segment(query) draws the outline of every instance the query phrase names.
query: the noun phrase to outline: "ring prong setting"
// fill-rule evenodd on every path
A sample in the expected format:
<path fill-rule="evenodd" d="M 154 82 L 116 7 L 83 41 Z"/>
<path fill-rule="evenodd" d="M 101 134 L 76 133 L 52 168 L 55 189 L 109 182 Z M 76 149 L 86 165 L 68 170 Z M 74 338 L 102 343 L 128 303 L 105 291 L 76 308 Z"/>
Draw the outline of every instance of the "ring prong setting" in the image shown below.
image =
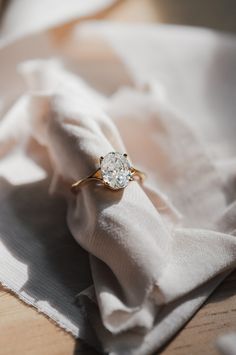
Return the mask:
<path fill-rule="evenodd" d="M 104 184 L 108 188 L 112 190 L 118 190 L 123 189 L 127 186 L 130 181 L 139 181 L 142 183 L 146 175 L 133 167 L 129 162 L 127 153 L 111 152 L 104 156 L 100 156 L 99 161 L 100 161 L 100 165 L 92 174 L 73 183 L 71 188 L 72 192 L 76 193 L 83 184 L 90 181 L 97 181 Z"/>

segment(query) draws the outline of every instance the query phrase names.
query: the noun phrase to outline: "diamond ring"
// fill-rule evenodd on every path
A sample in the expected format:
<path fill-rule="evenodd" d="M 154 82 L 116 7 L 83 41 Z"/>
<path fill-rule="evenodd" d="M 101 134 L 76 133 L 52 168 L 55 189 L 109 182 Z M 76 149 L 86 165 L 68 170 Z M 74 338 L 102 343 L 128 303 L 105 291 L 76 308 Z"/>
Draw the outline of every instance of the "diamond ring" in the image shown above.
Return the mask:
<path fill-rule="evenodd" d="M 90 175 L 84 178 L 83 178 L 72 184 L 71 189 L 73 193 L 77 193 L 79 189 L 82 185 L 91 181 L 96 181 L 102 183 L 106 187 L 112 190 L 118 190 L 123 189 L 127 186 L 130 181 L 137 180 L 142 183 L 145 178 L 145 174 L 131 166 L 126 154 L 124 154 L 117 152 L 110 152 L 105 156 L 100 158 L 100 166 Z"/>

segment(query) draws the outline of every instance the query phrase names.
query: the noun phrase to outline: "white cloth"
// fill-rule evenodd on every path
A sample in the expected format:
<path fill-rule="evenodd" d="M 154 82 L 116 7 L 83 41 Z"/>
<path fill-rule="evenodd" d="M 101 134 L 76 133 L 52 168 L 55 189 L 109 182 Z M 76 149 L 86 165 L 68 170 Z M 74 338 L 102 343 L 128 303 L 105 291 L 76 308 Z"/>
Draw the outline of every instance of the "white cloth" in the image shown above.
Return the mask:
<path fill-rule="evenodd" d="M 70 0 L 57 2 L 59 0 L 42 0 L 38 1 L 24 0 L 9 0 L 4 14 L 1 19 L 0 38 L 0 45 L 20 38 L 30 34 L 50 28 L 53 26 L 58 26 L 67 22 L 82 18 L 94 16 L 114 4 L 116 0 Z M 1 6 L 1 0 L 0 2 L 0 8 Z"/>
<path fill-rule="evenodd" d="M 78 53 L 74 50 L 73 59 L 79 59 L 79 71 L 85 75 L 91 67 L 98 63 L 97 71 L 89 72 L 88 79 L 100 92 L 91 89 L 78 78 L 66 72 L 55 62 L 31 61 L 20 67 L 28 87 L 26 93 L 9 109 L 5 103 L 0 129 L 1 151 L 2 160 L 0 166 L 3 186 L 1 200 L 2 209 L 0 263 L 0 278 L 1 282 L 57 321 L 68 330 L 94 344 L 97 337 L 105 351 L 115 354 L 147 354 L 161 346 L 183 325 L 227 273 L 235 267 L 236 260 L 234 162 L 235 145 L 230 134 L 235 122 L 230 119 L 234 109 L 227 100 L 222 110 L 229 111 L 226 130 L 222 130 L 222 124 L 208 108 L 207 121 L 191 121 L 176 112 L 170 103 L 171 89 L 181 78 L 172 75 L 169 86 L 157 76 L 159 70 L 164 74 L 164 67 L 151 65 L 141 53 L 145 44 L 147 57 L 152 59 L 153 48 L 158 49 L 164 39 L 173 37 L 170 29 L 150 27 L 143 32 L 137 27 L 129 31 L 118 26 L 91 24 L 76 32 L 67 47 L 60 50 L 72 61 L 71 48 L 75 48 L 75 42 L 82 44 Z M 114 149 L 128 152 L 134 164 L 148 173 L 149 179 L 143 189 L 135 182 L 121 193 L 116 194 L 95 185 L 88 186 L 74 199 L 64 185 L 91 172 L 96 166 L 98 157 Z M 209 52 L 206 60 L 202 60 L 202 69 L 208 67 L 215 35 L 204 32 L 203 43 L 199 44 L 199 33 L 192 33 L 191 42 L 195 52 L 191 52 L 184 33 L 175 30 L 173 34 L 175 41 L 186 45 L 191 58 L 182 57 L 184 65 L 189 62 L 190 73 L 200 55 L 196 48 L 198 43 L 200 52 L 204 44 Z M 205 75 L 199 75 L 196 88 L 193 81 L 193 92 L 200 103 L 198 113 L 205 112 L 208 102 L 201 103 L 201 90 L 206 82 Z M 90 49 L 98 38 L 106 38 L 109 32 L 110 51 L 103 47 L 105 57 L 97 56 L 96 47 L 91 54 Z M 227 58 L 233 69 L 236 44 L 231 38 L 224 37 L 224 41 L 216 42 L 224 47 L 227 42 Z M 182 80 L 182 97 L 178 92 L 173 100 L 181 113 L 189 82 Z M 89 252 L 90 257 L 74 245 L 63 218 L 68 207 L 67 221 L 71 233 L 81 246 Z M 116 73 L 116 79 L 102 76 L 104 63 Z M 75 293 L 79 293 L 82 310 L 72 303 Z M 45 181 L 50 180 L 54 196 L 47 195 Z M 115 57 L 112 47 L 118 52 L 126 67 Z M 102 91 L 118 91 L 105 98 Z M 121 38 L 125 39 L 126 51 L 122 50 Z M 172 58 L 170 40 L 168 59 Z M 13 47 L 3 49 L 5 56 Z M 229 85 L 234 85 L 234 72 Z M 121 87 L 131 82 L 129 89 Z M 59 263 L 63 254 L 66 262 Z M 93 283 L 88 270 L 90 264 Z M 134 74 L 139 68 L 139 78 Z M 167 95 L 163 94 L 163 87 L 167 90 Z"/>

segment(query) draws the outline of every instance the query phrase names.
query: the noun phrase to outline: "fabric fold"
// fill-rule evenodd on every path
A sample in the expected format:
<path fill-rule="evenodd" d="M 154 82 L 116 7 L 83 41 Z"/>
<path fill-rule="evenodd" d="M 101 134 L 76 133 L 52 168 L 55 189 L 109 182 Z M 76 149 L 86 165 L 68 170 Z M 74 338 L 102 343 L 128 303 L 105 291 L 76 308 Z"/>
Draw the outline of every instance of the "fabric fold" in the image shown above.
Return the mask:
<path fill-rule="evenodd" d="M 234 106 L 235 70 L 235 38 L 212 31 L 174 26 L 123 25 L 100 22 L 90 22 L 77 26 L 70 36 L 58 48 L 47 33 L 31 36 L 2 48 L 0 144 L 0 282 L 13 291 L 22 299 L 53 319 L 63 328 L 102 351 L 115 355 L 148 355 L 163 346 L 186 322 L 235 266 L 235 111 Z M 112 149 L 127 152 L 133 164 L 148 174 L 144 187 L 134 183 L 116 197 L 95 184 L 87 185 L 76 198 L 70 192 L 70 185 L 73 181 L 90 173 L 97 166 L 99 157 Z M 67 66 L 87 80 L 92 87 L 54 60 L 34 60 L 18 65 L 25 58 L 49 57 L 57 55 L 65 62 Z M 22 75 L 23 80 L 15 74 L 16 65 Z"/>
<path fill-rule="evenodd" d="M 165 263 L 165 253 L 168 253 L 168 239 L 171 238 L 170 232 L 163 222 L 157 210 L 139 185 L 135 182 L 126 189 L 117 193 L 92 185 L 88 186 L 79 192 L 76 199 L 71 198 L 68 219 L 68 223 L 72 233 L 81 246 L 95 256 L 103 261 L 110 269 L 121 290 L 121 298 L 114 294 L 118 302 L 124 299 L 119 306 L 123 305 L 123 312 L 132 314 L 131 309 L 127 311 L 126 307 L 135 308 L 143 303 L 153 284 L 162 271 Z M 54 96 L 51 100 L 51 108 L 48 113 L 43 115 L 43 124 L 48 126 L 45 132 L 45 139 L 40 140 L 46 142 L 57 174 L 63 175 L 64 179 L 70 180 L 86 176 L 91 170 L 95 170 L 96 166 L 97 156 L 103 155 L 108 151 L 114 150 L 113 146 L 109 144 L 106 136 L 102 136 L 95 117 L 84 116 L 79 105 L 77 112 L 73 112 L 74 116 L 68 117 L 62 106 L 63 98 Z M 97 294 L 98 299 L 101 303 L 100 307 L 107 309 L 108 298 L 112 298 L 111 290 L 106 294 L 100 290 Z M 31 108 L 32 119 L 34 120 L 33 113 L 35 109 L 34 104 L 39 104 L 34 96 Z M 104 115 L 103 120 L 98 116 L 104 127 L 108 118 Z M 86 138 L 86 144 L 85 148 L 83 143 Z M 145 260 L 148 254 L 150 260 Z M 105 314 L 104 319 L 110 319 Z M 151 250 L 154 256 L 149 255 Z M 154 231 L 157 237 L 153 237 Z M 155 314 L 150 315 L 153 319 Z M 122 318 L 120 323 L 123 324 Z"/>
<path fill-rule="evenodd" d="M 155 91 L 142 92 L 135 90 L 125 91 L 108 105 L 105 101 L 98 103 L 82 81 L 73 78 L 74 86 L 68 92 L 66 83 L 69 77 L 61 67 L 56 67 L 54 75 L 47 75 L 47 64 L 33 66 L 31 62 L 24 72 L 40 84 L 36 91 L 30 93 L 29 113 L 32 137 L 48 152 L 54 176 L 61 183 L 54 186 L 56 192 L 64 182 L 62 191 L 66 197 L 68 205 L 67 222 L 74 239 L 90 254 L 90 264 L 93 278 L 94 288 L 86 293 L 95 292 L 96 301 L 104 332 L 93 321 L 95 330 L 106 351 L 116 354 L 132 353 L 136 347 L 129 332 L 134 332 L 136 341 L 144 342 L 150 331 L 157 326 L 156 319 L 158 312 L 169 303 L 190 293 L 217 275 L 235 268 L 236 254 L 236 242 L 235 237 L 215 231 L 216 227 L 215 222 L 226 204 L 223 192 L 223 185 L 217 172 L 204 153 L 203 148 L 189 128 L 174 114 L 165 110 L 163 105 Z M 76 197 L 70 194 L 69 183 L 85 176 L 97 168 L 99 157 L 113 150 L 136 152 L 129 145 L 140 141 L 135 137 L 128 139 L 125 123 L 129 126 L 132 120 L 136 122 L 136 135 L 143 134 L 142 113 L 146 107 L 145 124 L 152 129 L 153 139 L 147 147 L 142 146 L 145 153 L 154 146 L 157 155 L 150 155 L 148 163 L 154 159 L 160 171 L 151 187 L 142 187 L 135 181 L 122 191 L 114 192 L 91 183 L 81 189 Z M 136 107 L 130 117 L 121 123 L 120 119 L 125 117 L 125 107 L 132 107 Z M 185 215 L 185 219 L 178 218 L 174 221 L 166 218 L 166 214 L 170 216 L 177 210 L 174 206 L 178 207 L 179 212 L 174 215 Z M 116 123 L 127 144 L 125 148 L 119 133 L 112 119 Z M 157 195 L 161 187 L 170 198 L 163 198 L 164 194 Z M 115 109 L 118 100 L 124 101 L 126 105 L 119 104 L 121 111 Z M 190 191 L 182 189 L 192 181 L 190 200 Z M 167 189 L 168 178 L 170 180 L 175 189 Z M 159 207 L 157 201 L 165 201 L 165 208 Z M 140 158 L 141 166 L 145 167 L 144 154 Z M 86 308 L 87 302 L 83 302 L 86 295 L 82 293 L 81 300 Z M 109 340 L 118 335 L 119 343 Z M 207 216 L 202 212 L 211 209 Z M 198 194 L 202 199 L 194 201 Z M 135 155 L 135 165 L 139 157 Z M 60 86 L 52 85 L 59 82 Z M 151 168 L 147 165 L 147 171 Z"/>

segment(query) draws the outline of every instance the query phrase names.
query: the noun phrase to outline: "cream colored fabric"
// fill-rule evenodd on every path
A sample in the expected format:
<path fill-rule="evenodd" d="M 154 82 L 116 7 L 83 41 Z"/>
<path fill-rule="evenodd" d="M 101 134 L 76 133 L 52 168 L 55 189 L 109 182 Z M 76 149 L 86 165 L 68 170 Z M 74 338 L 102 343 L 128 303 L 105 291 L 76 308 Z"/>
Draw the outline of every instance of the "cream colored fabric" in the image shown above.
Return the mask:
<path fill-rule="evenodd" d="M 130 121 L 125 109 L 129 112 L 132 106 L 132 121 L 136 123 L 132 138 L 136 143 L 132 150 L 124 148 L 118 132 L 110 119 L 101 109 L 100 100 L 79 81 L 70 86 L 70 76 L 53 63 L 28 63 L 23 68 L 25 75 L 31 78 L 33 92 L 25 101 L 24 110 L 27 114 L 22 119 L 34 139 L 40 144 L 38 150 L 46 148 L 54 173 L 54 181 L 61 178 L 68 183 L 88 174 L 97 167 L 98 157 L 114 150 L 131 152 L 135 156 L 135 147 L 142 143 L 138 138 L 145 127 L 152 127 L 152 133 L 157 133 L 150 141 L 142 142 L 143 159 L 136 157 L 137 162 L 145 169 L 150 171 L 150 160 L 154 159 L 152 172 L 154 178 L 156 166 L 159 174 L 152 186 L 152 191 L 143 189 L 136 183 L 130 184 L 128 188 L 117 193 L 92 185 L 85 187 L 75 198 L 66 193 L 69 205 L 68 212 L 68 225 L 72 234 L 82 247 L 89 252 L 95 294 L 104 328 L 112 334 L 119 334 L 119 345 L 111 343 L 109 334 L 99 335 L 106 351 L 120 353 L 132 351 L 132 343 L 123 345 L 122 332 L 134 329 L 139 336 L 140 330 L 144 334 L 153 328 L 156 315 L 161 306 L 178 298 L 193 290 L 218 274 L 234 268 L 236 260 L 236 242 L 235 237 L 216 231 L 214 223 L 223 212 L 226 205 L 221 181 L 190 130 L 172 112 L 165 112 L 164 118 L 162 103 L 155 92 L 151 89 L 144 93 L 133 90 L 126 90 L 119 93 L 104 107 L 124 130 L 123 135 L 129 146 Z M 183 216 L 181 221 L 168 223 L 174 211 L 158 193 L 158 187 L 167 192 Z M 171 187 L 180 185 L 181 190 L 172 193 Z M 155 144 L 155 149 L 150 149 L 150 143 Z M 9 137 L 1 146 L 9 143 Z M 114 110 L 117 106 L 124 112 Z M 192 178 L 189 185 L 189 173 Z M 8 137 L 5 131 L 4 140 Z M 141 112 L 147 107 L 146 113 Z"/>
<path fill-rule="evenodd" d="M 25 93 L 11 106 L 5 105 L 0 128 L 1 156 L 0 170 L 2 178 L 1 208 L 2 212 L 0 262 L 0 280 L 26 301 L 34 305 L 57 321 L 67 330 L 97 346 L 99 341 L 103 350 L 113 354 L 147 354 L 163 345 L 187 320 L 228 272 L 234 268 L 236 263 L 234 162 L 233 155 L 235 148 L 234 143 L 221 128 L 219 122 L 210 114 L 207 126 L 202 122 L 193 124 L 174 110 L 167 95 L 163 95 L 163 83 L 147 78 L 148 85 L 144 85 L 145 69 L 141 82 L 132 74 L 133 84 L 128 88 L 121 87 L 107 97 L 91 88 L 78 77 L 67 72 L 56 62 L 35 60 L 21 65 L 20 69 L 25 82 Z M 88 174 L 97 167 L 99 157 L 112 150 L 127 151 L 134 165 L 147 172 L 149 178 L 143 188 L 133 181 L 124 191 L 115 193 L 92 184 L 86 186 L 76 198 L 69 192 L 69 183 Z M 133 68 L 132 60 L 133 54 L 138 52 L 138 46 L 129 50 L 130 56 L 124 56 L 121 48 L 119 53 L 127 65 Z M 113 35 L 113 47 L 119 51 L 118 44 L 123 30 L 117 30 Z M 94 28 L 92 24 L 90 30 L 82 27 L 82 37 L 87 33 L 88 45 Z M 207 128 L 213 125 L 214 121 L 216 128 L 206 144 Z M 87 254 L 72 242 L 70 233 Z M 81 306 L 71 304 L 76 294 Z M 67 47 L 63 53 L 70 57 L 72 47 Z M 114 55 L 103 60 L 114 64 Z M 104 87 L 103 82 L 97 79 L 97 86 Z M 76 32 L 70 43 L 78 40 Z M 90 72 L 87 77 L 90 82 L 94 81 Z M 115 62 L 116 68 L 122 67 L 121 62 Z M 150 28 L 150 39 L 155 31 Z M 219 151 L 222 142 L 225 151 Z M 94 54 L 88 59 L 95 62 Z M 84 63 L 80 63 L 80 72 Z M 63 257 L 63 266 L 59 265 Z M 104 29 L 101 25 L 101 36 Z M 67 224 L 64 219 L 67 213 Z"/>
<path fill-rule="evenodd" d="M 105 10 L 110 6 L 114 4 L 115 0 L 71 0 L 58 2 L 57 0 L 41 0 L 36 2 L 29 0 L 9 0 L 5 7 L 3 15 L 1 18 L 0 35 L 0 45 L 10 41 L 15 41 L 15 40 L 33 33 L 46 30 L 54 26 L 59 26 L 67 22 L 80 19 L 81 18 L 94 16 L 98 13 Z M 1 6 L 1 0 L 0 2 L 0 8 Z"/>

